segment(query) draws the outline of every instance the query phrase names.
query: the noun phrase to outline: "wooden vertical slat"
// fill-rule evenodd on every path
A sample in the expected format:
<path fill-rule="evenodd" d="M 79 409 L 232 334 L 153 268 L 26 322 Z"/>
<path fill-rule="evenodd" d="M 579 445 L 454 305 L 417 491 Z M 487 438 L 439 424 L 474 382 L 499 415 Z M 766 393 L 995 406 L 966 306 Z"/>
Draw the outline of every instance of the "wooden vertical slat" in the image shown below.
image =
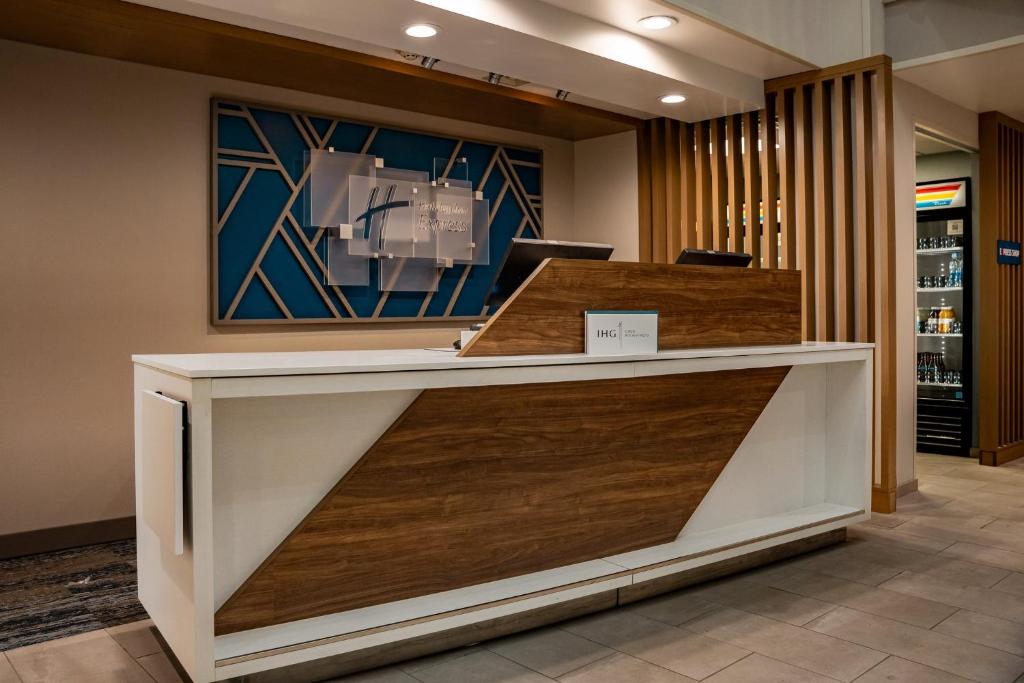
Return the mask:
<path fill-rule="evenodd" d="M 666 157 L 665 138 L 665 128 L 663 124 L 663 119 L 657 119 L 652 122 L 651 133 L 652 165 L 652 194 L 653 198 L 652 215 L 654 229 L 651 244 L 651 260 L 656 263 L 664 262 L 667 249 L 666 243 L 667 239 L 666 228 L 668 224 L 668 205 L 665 194 L 668 161 Z"/>
<path fill-rule="evenodd" d="M 728 198 L 725 147 L 725 127 L 723 118 L 711 120 L 711 157 L 712 209 L 714 230 L 713 241 L 713 249 L 718 250 L 727 250 L 728 227 L 726 216 Z"/>
<path fill-rule="evenodd" d="M 639 243 L 639 261 L 644 262 L 652 262 L 652 241 L 655 228 L 652 213 L 653 199 L 652 195 L 653 189 L 651 179 L 653 160 L 650 153 L 650 129 L 652 125 L 652 121 L 646 121 L 637 129 L 638 188 L 639 192 L 638 203 Z"/>
<path fill-rule="evenodd" d="M 856 341 L 866 342 L 874 339 L 875 326 L 873 312 L 875 269 L 873 256 L 875 213 L 874 190 L 874 138 L 872 93 L 870 74 L 855 74 L 854 79 L 854 95 L 856 112 L 855 129 L 857 163 L 856 182 L 856 225 L 855 229 L 857 290 L 855 300 Z"/>
<path fill-rule="evenodd" d="M 769 93 L 766 97 L 766 106 L 762 113 L 760 138 L 762 145 L 760 160 L 761 194 L 764 216 L 762 228 L 764 253 L 764 268 L 779 268 L 779 233 L 777 204 L 779 195 L 778 189 L 776 116 L 776 95 Z"/>
<path fill-rule="evenodd" d="M 836 241 L 836 339 L 840 341 L 853 341 L 855 336 L 855 250 L 853 220 L 854 213 L 853 196 L 853 172 L 851 116 L 852 100 L 851 80 L 847 78 L 836 79 L 833 91 L 833 116 L 837 138 L 834 142 Z"/>
<path fill-rule="evenodd" d="M 815 338 L 820 341 L 835 341 L 835 316 L 834 205 L 831 92 L 833 81 L 822 81 L 814 85 L 812 125 L 814 140 L 815 235 L 816 299 L 816 329 Z"/>
<path fill-rule="evenodd" d="M 794 92 L 793 106 L 794 112 L 794 171 L 796 232 L 798 248 L 798 265 L 802 279 L 803 340 L 816 340 L 815 265 L 814 232 L 813 225 L 814 207 L 812 150 L 810 104 L 803 86 L 798 86 Z"/>
<path fill-rule="evenodd" d="M 878 267 L 876 359 L 877 410 L 876 419 L 880 488 L 884 499 L 876 501 L 878 511 L 885 512 L 895 508 L 896 477 L 897 385 L 896 325 L 908 325 L 909 321 L 899 320 L 896 308 L 895 221 L 892 83 L 891 61 L 886 57 L 883 66 L 876 70 L 874 77 L 874 98 L 877 148 L 880 156 L 874 167 L 877 183 L 880 221 L 875 241 Z"/>
<path fill-rule="evenodd" d="M 711 175 L 709 145 L 709 122 L 705 121 L 695 124 L 695 159 L 696 183 L 697 247 L 703 249 L 710 249 L 714 247 L 713 237 L 712 208 Z"/>
<path fill-rule="evenodd" d="M 696 226 L 697 216 L 696 204 L 697 200 L 696 191 L 696 177 L 694 147 L 694 132 L 695 124 L 683 123 L 681 129 L 680 149 L 681 161 L 682 211 L 681 215 L 682 225 L 682 248 L 690 247 L 696 248 L 698 243 Z"/>
<path fill-rule="evenodd" d="M 748 250 L 752 257 L 751 268 L 761 268 L 761 228 L 759 216 L 761 192 L 759 168 L 758 135 L 758 112 L 749 112 L 744 115 L 743 126 L 746 142 L 743 154 L 743 159 L 746 217 L 746 243 Z"/>
<path fill-rule="evenodd" d="M 655 262 L 673 263 L 680 250 L 682 239 L 682 224 L 681 217 L 682 195 L 679 121 L 666 118 L 663 121 L 664 130 L 663 141 L 666 170 L 665 176 L 666 214 L 667 231 L 664 252 L 655 256 Z"/>
<path fill-rule="evenodd" d="M 727 164 L 728 168 L 728 213 L 729 235 L 728 250 L 738 252 L 742 252 L 744 248 L 743 231 L 743 186 L 744 176 L 741 153 L 742 145 L 742 115 L 733 115 L 726 117 L 726 137 L 728 144 Z"/>
<path fill-rule="evenodd" d="M 776 97 L 780 127 L 778 164 L 779 168 L 779 187 L 781 219 L 780 234 L 781 241 L 780 268 L 785 269 L 796 269 L 798 265 L 797 254 L 796 219 L 795 160 L 794 150 L 796 134 L 794 128 L 792 97 L 792 91 L 780 90 Z"/>

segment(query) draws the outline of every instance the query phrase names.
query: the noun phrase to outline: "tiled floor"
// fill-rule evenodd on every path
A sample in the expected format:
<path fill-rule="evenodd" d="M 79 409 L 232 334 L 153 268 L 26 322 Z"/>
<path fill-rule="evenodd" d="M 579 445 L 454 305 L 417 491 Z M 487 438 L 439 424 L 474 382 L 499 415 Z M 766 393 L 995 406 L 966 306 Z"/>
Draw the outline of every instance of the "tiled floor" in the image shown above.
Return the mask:
<path fill-rule="evenodd" d="M 758 683 L 818 683 L 827 681 L 952 683 L 966 681 L 1024 683 L 1024 461 L 997 469 L 982 468 L 968 460 L 935 456 L 918 456 L 919 492 L 901 499 L 898 512 L 852 529 L 848 543 L 730 578 L 562 624 L 342 679 L 346 683 L 651 683 Z M 181 681 L 145 622 L 15 649 L 0 655 L 0 683 L 34 683 L 38 681 Z"/>

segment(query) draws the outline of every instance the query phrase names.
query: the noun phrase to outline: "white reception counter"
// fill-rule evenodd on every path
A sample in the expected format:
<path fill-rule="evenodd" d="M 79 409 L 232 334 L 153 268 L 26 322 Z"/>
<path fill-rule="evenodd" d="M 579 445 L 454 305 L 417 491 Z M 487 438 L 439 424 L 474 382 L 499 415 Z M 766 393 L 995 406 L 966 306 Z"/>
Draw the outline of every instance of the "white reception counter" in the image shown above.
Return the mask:
<path fill-rule="evenodd" d="M 140 599 L 179 660 L 196 682 L 264 675 L 313 661 L 354 655 L 599 595 L 625 595 L 631 588 L 646 586 L 703 567 L 842 528 L 870 516 L 872 344 L 818 343 L 797 345 L 682 350 L 635 356 L 558 355 L 462 358 L 444 350 L 413 350 L 135 356 L 136 478 Z"/>

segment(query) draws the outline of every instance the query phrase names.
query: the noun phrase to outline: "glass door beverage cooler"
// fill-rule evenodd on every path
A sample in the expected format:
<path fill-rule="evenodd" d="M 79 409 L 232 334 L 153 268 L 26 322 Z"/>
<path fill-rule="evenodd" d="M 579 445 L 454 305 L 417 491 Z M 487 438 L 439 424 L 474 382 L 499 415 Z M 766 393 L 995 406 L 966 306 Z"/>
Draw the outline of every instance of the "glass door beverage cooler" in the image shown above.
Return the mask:
<path fill-rule="evenodd" d="M 938 182 L 919 183 L 916 188 L 917 218 L 916 252 L 917 288 L 916 348 L 917 352 L 917 449 L 921 452 L 968 456 L 971 448 L 972 415 L 971 320 L 970 179 L 960 178 Z"/>

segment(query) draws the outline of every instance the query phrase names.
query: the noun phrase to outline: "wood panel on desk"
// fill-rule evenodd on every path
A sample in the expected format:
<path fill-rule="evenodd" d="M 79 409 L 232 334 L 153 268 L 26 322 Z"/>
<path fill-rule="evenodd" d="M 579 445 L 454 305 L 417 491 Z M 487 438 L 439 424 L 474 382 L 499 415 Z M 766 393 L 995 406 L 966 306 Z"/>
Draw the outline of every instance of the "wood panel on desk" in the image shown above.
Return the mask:
<path fill-rule="evenodd" d="M 605 557 L 674 540 L 785 378 L 789 366 L 625 379 L 473 387 L 425 390 L 390 428 L 215 615 L 215 632 L 220 635 L 435 593 Z"/>
<path fill-rule="evenodd" d="M 567 139 L 578 140 L 634 130 L 642 123 L 639 119 L 457 75 L 425 69 L 417 65 L 118 0 L 33 0 L 25 2 L 0 2 L 0 38 L 178 70 L 252 82 Z"/>
<path fill-rule="evenodd" d="M 463 356 L 514 355 L 520 354 L 583 353 L 584 349 L 584 312 L 588 310 L 657 310 L 659 314 L 659 349 L 670 349 L 800 343 L 800 313 L 799 272 L 750 269 L 550 259 L 541 266 L 527 282 L 493 315 L 482 330 L 459 352 Z"/>

